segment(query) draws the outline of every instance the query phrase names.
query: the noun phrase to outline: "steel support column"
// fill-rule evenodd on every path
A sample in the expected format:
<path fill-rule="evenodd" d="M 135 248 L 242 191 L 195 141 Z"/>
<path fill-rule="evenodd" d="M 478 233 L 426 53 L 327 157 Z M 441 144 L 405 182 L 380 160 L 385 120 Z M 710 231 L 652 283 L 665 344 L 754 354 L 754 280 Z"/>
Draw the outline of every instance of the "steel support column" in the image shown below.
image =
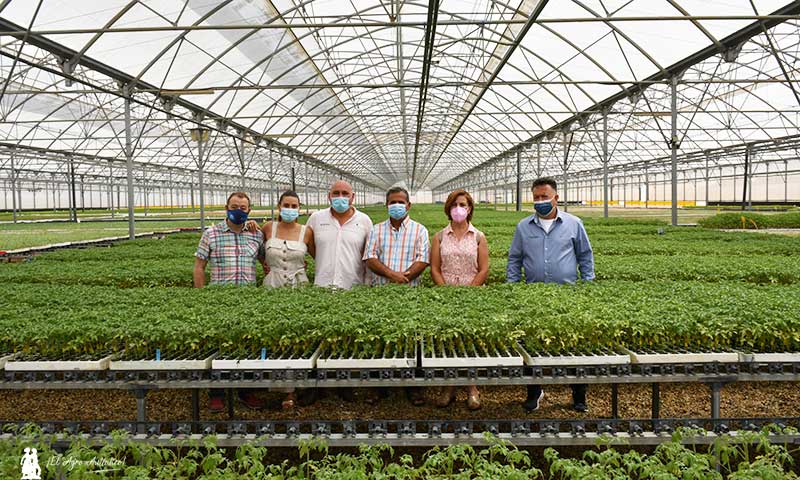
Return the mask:
<path fill-rule="evenodd" d="M 12 215 L 13 223 L 17 223 L 17 207 L 16 184 L 16 177 L 14 161 L 15 157 L 15 153 L 12 149 L 10 160 L 11 164 L 11 186 L 12 208 Z"/>
<path fill-rule="evenodd" d="M 521 149 L 516 151 L 516 211 L 522 211 L 522 189 L 521 191 L 522 183 L 521 158 Z"/>
<path fill-rule="evenodd" d="M 125 89 L 124 112 L 125 146 L 127 185 L 127 198 L 128 226 L 129 238 L 134 240 L 135 236 L 134 202 L 135 204 L 133 178 L 133 153 L 131 123 L 131 101 L 130 97 L 132 92 L 127 88 Z"/>
<path fill-rule="evenodd" d="M 746 148 L 745 151 L 744 161 L 743 184 L 742 197 L 741 210 L 743 211 L 747 209 L 747 198 L 749 178 L 750 162 L 750 148 Z"/>
<path fill-rule="evenodd" d="M 77 222 L 77 201 L 75 180 L 74 161 L 73 157 L 71 155 L 69 158 L 70 194 L 70 201 L 71 199 L 70 207 L 71 211 L 70 217 L 72 222 Z"/>
<path fill-rule="evenodd" d="M 671 92 L 671 136 L 670 140 L 671 156 L 671 224 L 676 227 L 678 223 L 678 209 L 677 162 L 677 152 L 680 144 L 677 132 L 677 87 L 678 77 L 674 75 L 670 78 Z"/>
<path fill-rule="evenodd" d="M 113 193 L 114 188 L 113 173 L 113 166 L 112 162 L 109 162 L 109 170 L 108 183 L 109 181 L 108 190 L 108 205 L 111 215 L 112 220 L 115 216 L 114 204 Z"/>
<path fill-rule="evenodd" d="M 608 218 L 609 214 L 609 190 L 608 167 L 609 160 L 608 143 L 608 112 L 603 112 L 603 143 L 602 147 L 603 151 L 603 210 L 604 218 Z"/>

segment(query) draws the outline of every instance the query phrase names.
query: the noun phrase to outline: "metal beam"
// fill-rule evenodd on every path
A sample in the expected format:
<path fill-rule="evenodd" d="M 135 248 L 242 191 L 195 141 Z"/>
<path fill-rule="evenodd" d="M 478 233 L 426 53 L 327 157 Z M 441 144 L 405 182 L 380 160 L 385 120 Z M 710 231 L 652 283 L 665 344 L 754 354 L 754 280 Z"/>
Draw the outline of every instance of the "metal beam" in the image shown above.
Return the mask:
<path fill-rule="evenodd" d="M 428 17 L 425 27 L 423 63 L 423 68 L 420 85 L 414 148 L 409 188 L 413 192 L 416 185 L 416 173 L 420 152 L 420 143 L 427 99 L 427 85 L 430 79 L 430 70 L 434 46 L 438 16 L 439 4 L 439 0 L 429 0 L 428 9 Z"/>
<path fill-rule="evenodd" d="M 137 27 L 83 28 L 59 29 L 44 29 L 30 30 L 30 34 L 51 36 L 64 35 L 80 35 L 104 33 L 179 32 L 193 31 L 254 30 L 287 29 L 354 28 L 425 27 L 428 22 L 418 21 L 394 22 L 377 21 L 367 22 L 320 22 L 308 21 L 301 23 L 274 21 L 261 24 L 228 24 L 180 25 Z M 766 24 L 776 21 L 800 20 L 799 15 L 774 13 L 767 15 L 691 15 L 617 16 L 601 16 L 550 18 L 537 20 L 537 24 L 599 23 L 628 23 L 662 21 L 668 22 L 683 21 L 693 22 L 714 21 L 760 21 Z M 438 22 L 442 26 L 480 26 L 503 25 L 525 25 L 527 20 L 512 19 L 506 20 L 502 19 L 484 20 L 449 20 Z M 0 35 L 21 36 L 28 30 L 17 27 L 5 27 L 0 31 Z M 474 12 L 460 14 L 464 16 L 474 15 Z M 310 15 L 310 19 L 316 18 Z"/>

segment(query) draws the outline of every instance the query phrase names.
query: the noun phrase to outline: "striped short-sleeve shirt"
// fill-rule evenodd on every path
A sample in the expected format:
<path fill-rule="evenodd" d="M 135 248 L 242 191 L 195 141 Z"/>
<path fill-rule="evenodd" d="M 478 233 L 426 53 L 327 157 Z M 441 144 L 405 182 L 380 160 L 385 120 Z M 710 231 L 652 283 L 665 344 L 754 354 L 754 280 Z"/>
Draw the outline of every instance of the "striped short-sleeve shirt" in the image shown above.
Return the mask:
<path fill-rule="evenodd" d="M 263 233 L 259 230 L 234 233 L 224 221 L 211 227 L 204 231 L 195 254 L 196 257 L 209 262 L 210 270 L 210 285 L 250 285 L 256 283 L 256 262 L 258 253 L 263 241 Z"/>
<path fill-rule="evenodd" d="M 389 220 L 376 224 L 372 229 L 368 239 L 363 258 L 365 260 L 375 258 L 392 270 L 402 272 L 410 268 L 413 263 L 418 262 L 429 263 L 430 249 L 428 230 L 422 225 L 406 216 L 399 229 L 395 229 Z M 388 279 L 370 272 L 368 278 L 371 285 L 383 285 L 389 283 Z M 420 285 L 421 276 L 408 283 L 413 286 Z"/>

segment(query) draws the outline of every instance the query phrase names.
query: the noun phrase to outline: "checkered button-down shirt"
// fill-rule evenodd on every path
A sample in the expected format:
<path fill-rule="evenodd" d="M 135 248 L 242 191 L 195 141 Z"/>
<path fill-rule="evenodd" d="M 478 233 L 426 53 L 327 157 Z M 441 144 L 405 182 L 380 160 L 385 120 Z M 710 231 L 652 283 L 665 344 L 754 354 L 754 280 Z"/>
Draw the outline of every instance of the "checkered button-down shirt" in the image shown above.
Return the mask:
<path fill-rule="evenodd" d="M 226 220 L 209 228 L 203 233 L 195 255 L 196 257 L 209 262 L 211 275 L 210 284 L 215 285 L 248 285 L 256 283 L 256 262 L 260 247 L 263 243 L 263 233 L 259 230 L 234 233 L 228 226 Z"/>
<path fill-rule="evenodd" d="M 411 267 L 413 263 L 418 262 L 429 263 L 430 248 L 428 231 L 424 226 L 406 217 L 398 230 L 393 227 L 389 219 L 374 226 L 370 233 L 363 258 L 365 260 L 375 258 L 392 270 L 402 272 Z M 368 278 L 372 286 L 390 283 L 388 279 L 370 272 Z M 416 286 L 420 284 L 422 278 L 418 277 L 408 283 L 412 286 Z"/>

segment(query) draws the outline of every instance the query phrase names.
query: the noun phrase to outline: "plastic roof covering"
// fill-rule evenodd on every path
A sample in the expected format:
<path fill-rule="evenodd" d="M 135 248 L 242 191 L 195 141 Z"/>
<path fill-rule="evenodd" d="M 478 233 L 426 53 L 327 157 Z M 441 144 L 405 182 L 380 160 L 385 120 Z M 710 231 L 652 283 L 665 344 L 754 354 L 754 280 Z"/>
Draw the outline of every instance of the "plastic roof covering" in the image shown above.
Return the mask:
<path fill-rule="evenodd" d="M 197 111 L 205 111 L 204 122 L 214 130 L 207 147 L 206 171 L 263 180 L 286 181 L 290 164 L 284 151 L 253 140 L 261 135 L 292 148 L 295 165 L 311 162 L 312 166 L 297 169 L 302 181 L 323 183 L 342 171 L 379 188 L 402 182 L 416 189 L 443 187 L 466 172 L 478 173 L 505 160 L 503 153 L 705 48 L 755 21 L 735 16 L 767 15 L 793 2 L 766 0 L 504 0 L 441 0 L 430 58 L 423 115 L 419 103 L 425 63 L 425 28 L 429 12 L 428 2 L 337 0 L 137 1 L 11 0 L 0 13 L 0 18 L 30 30 L 29 37 L 46 39 L 77 52 L 66 60 L 17 36 L 0 36 L 0 68 L 7 83 L 0 105 L 2 143 L 124 160 L 124 102 L 115 78 L 84 65 L 87 58 L 144 82 L 134 87 L 132 109 L 135 160 L 141 164 L 173 167 L 188 172 L 197 168 L 197 148 L 188 135 Z M 800 47 L 797 23 L 793 18 L 747 41 L 736 59 L 716 55 L 692 67 L 683 75 L 678 94 L 679 128 L 683 136 L 682 153 L 796 135 L 800 105 L 783 72 L 794 80 Z M 612 165 L 636 164 L 668 155 L 670 85 L 650 85 L 643 94 L 617 101 L 608 115 Z M 567 166 L 570 171 L 588 171 L 600 165 L 599 136 L 601 114 L 589 112 L 575 129 Z M 564 134 L 556 129 L 537 147 L 543 174 L 563 172 Z M 15 166 L 33 171 L 64 172 L 63 164 L 47 154 L 23 155 Z M 65 82 L 61 61 L 74 61 L 73 82 Z M 80 162 L 86 172 L 108 168 L 100 162 Z M 526 162 L 532 164 L 533 147 L 525 152 Z M 8 159 L 0 156 L 0 167 L 8 167 Z"/>

